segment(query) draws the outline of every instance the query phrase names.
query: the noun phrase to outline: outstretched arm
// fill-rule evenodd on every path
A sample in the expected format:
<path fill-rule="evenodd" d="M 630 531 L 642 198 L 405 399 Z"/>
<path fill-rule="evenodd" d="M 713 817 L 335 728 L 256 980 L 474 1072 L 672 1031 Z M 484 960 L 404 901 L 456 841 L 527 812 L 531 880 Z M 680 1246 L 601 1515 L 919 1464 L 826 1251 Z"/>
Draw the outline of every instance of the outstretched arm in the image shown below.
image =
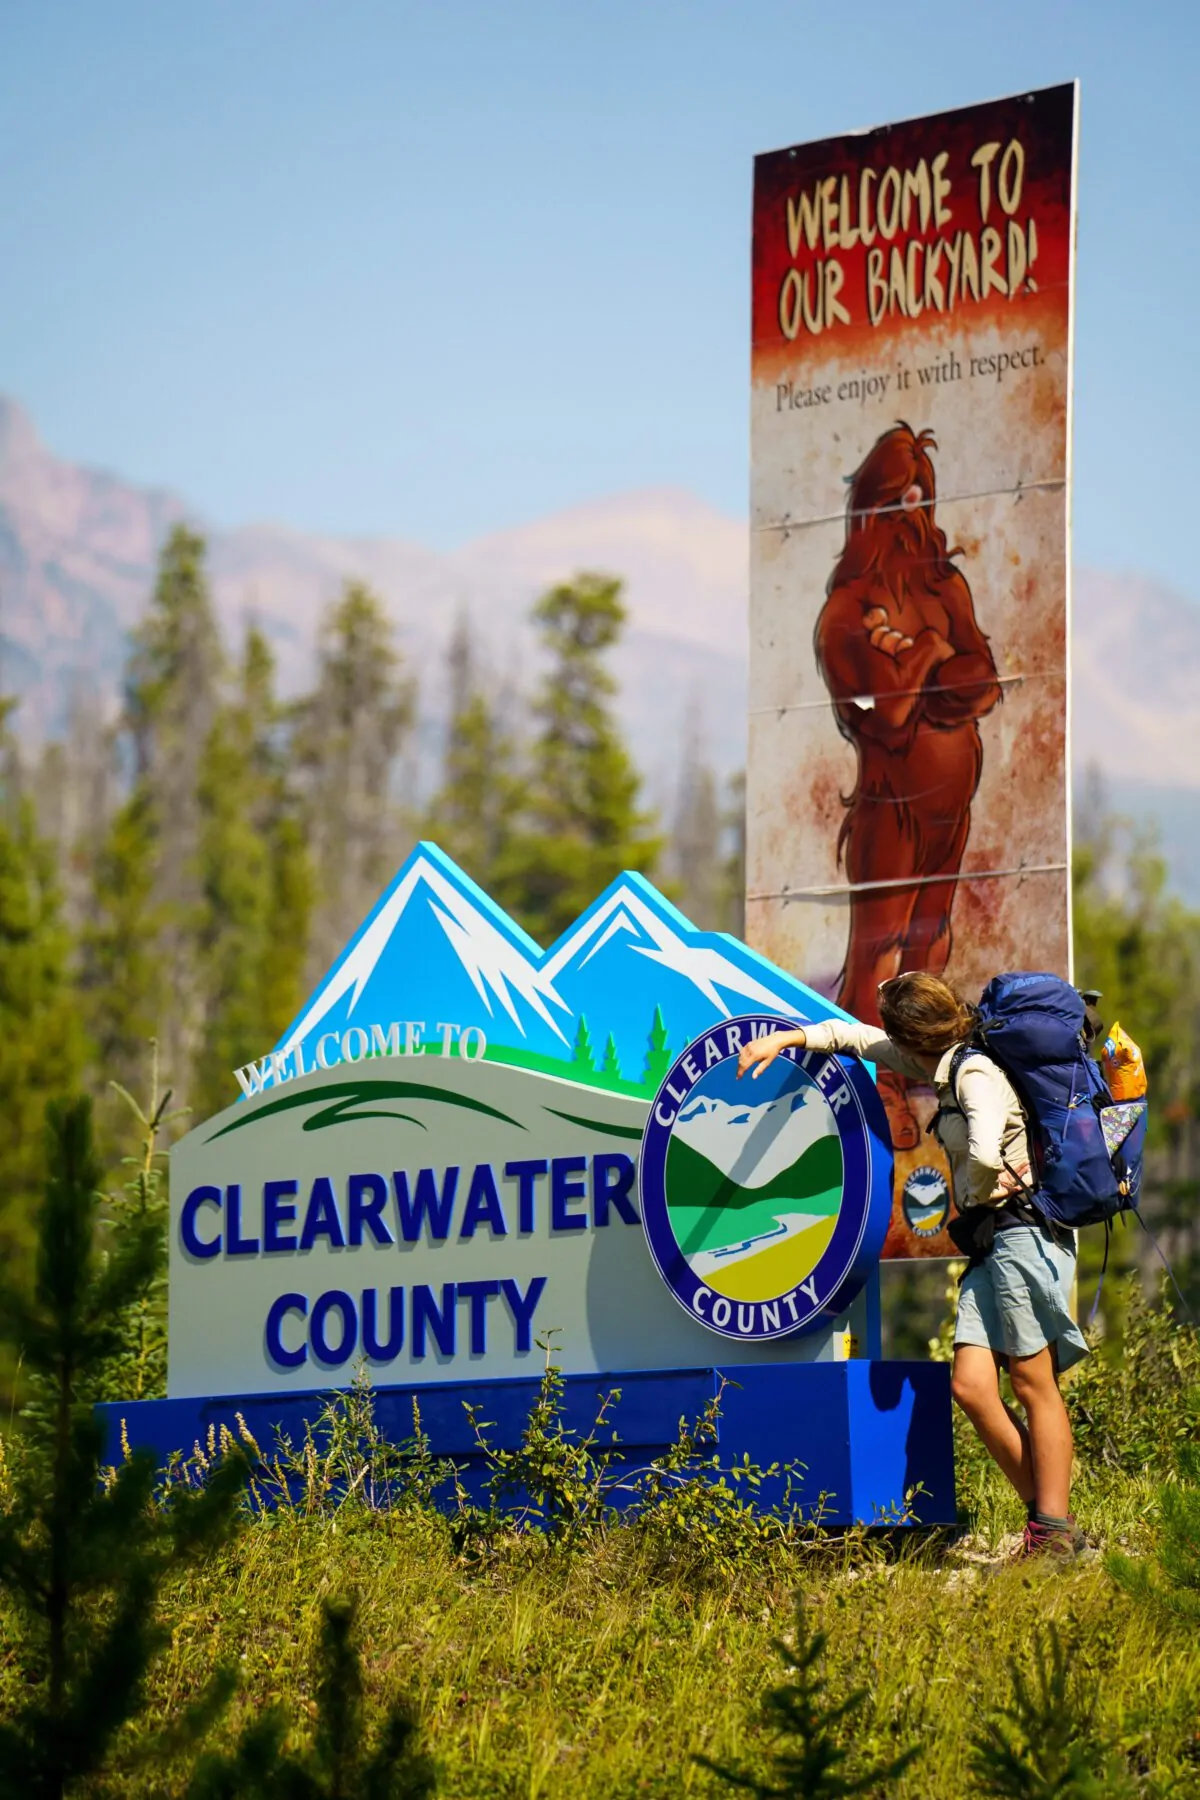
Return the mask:
<path fill-rule="evenodd" d="M 921 1065 L 902 1051 L 879 1029 L 854 1020 L 832 1019 L 790 1030 L 777 1032 L 753 1040 L 742 1049 L 738 1063 L 739 1080 L 749 1069 L 755 1078 L 787 1048 L 792 1047 L 823 1053 L 849 1053 L 864 1061 L 880 1064 L 899 1073 L 918 1079 L 924 1078 L 924 1071 Z"/>

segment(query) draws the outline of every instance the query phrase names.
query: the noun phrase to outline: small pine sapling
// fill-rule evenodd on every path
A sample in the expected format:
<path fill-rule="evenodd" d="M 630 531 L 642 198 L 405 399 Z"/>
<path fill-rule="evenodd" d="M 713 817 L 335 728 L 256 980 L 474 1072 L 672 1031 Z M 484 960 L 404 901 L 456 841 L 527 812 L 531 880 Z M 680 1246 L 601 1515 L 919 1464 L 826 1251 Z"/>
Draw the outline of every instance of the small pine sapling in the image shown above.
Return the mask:
<path fill-rule="evenodd" d="M 48 1176 L 38 1216 L 35 1279 L 28 1293 L 0 1274 L 0 1338 L 22 1357 L 33 1398 L 20 1421 L 0 1525 L 0 1579 L 24 1627 L 16 1654 L 23 1698 L 0 1726 L 0 1800 L 60 1800 L 69 1787 L 104 1767 L 119 1729 L 140 1712 L 146 1668 L 166 1637 L 155 1618 L 158 1590 L 169 1569 L 227 1535 L 235 1521 L 247 1471 L 243 1457 L 234 1455 L 217 1468 L 201 1492 L 176 1495 L 168 1508 L 155 1504 L 156 1460 L 151 1453 L 132 1453 L 107 1483 L 102 1482 L 103 1431 L 90 1404 L 107 1362 L 121 1350 L 128 1314 L 145 1296 L 164 1255 L 159 1223 L 149 1216 L 133 1221 L 105 1259 L 97 1245 L 99 1167 L 93 1148 L 90 1101 L 81 1099 L 48 1108 Z M 192 1719 L 198 1730 L 230 1688 L 223 1673 Z"/>
<path fill-rule="evenodd" d="M 979 1793 L 1007 1800 L 1117 1800 L 1132 1793 L 1127 1774 L 1118 1766 L 1110 1750 L 1097 1738 L 1095 1718 L 1100 1684 L 1093 1670 L 1075 1661 L 1052 1622 L 1034 1640 L 1032 1678 L 1027 1677 L 1015 1660 L 1010 1663 L 1011 1699 L 992 1711 L 972 1740 L 970 1765 Z"/>
<path fill-rule="evenodd" d="M 844 1800 L 871 1793 L 897 1778 L 919 1755 L 919 1746 L 911 1746 L 889 1763 L 865 1768 L 854 1765 L 846 1741 L 867 1705 L 866 1690 L 854 1690 L 841 1701 L 832 1700 L 821 1668 L 828 1634 L 808 1628 L 802 1594 L 795 1595 L 794 1641 L 776 1640 L 772 1644 L 790 1678 L 767 1692 L 762 1704 L 763 1723 L 777 1740 L 769 1759 L 769 1772 L 760 1776 L 696 1755 L 695 1760 L 725 1781 L 763 1800 Z"/>
<path fill-rule="evenodd" d="M 200 1759 L 187 1792 L 187 1800 L 361 1800 L 429 1800 L 436 1788 L 434 1766 L 422 1747 L 419 1726 L 411 1710 L 402 1702 L 393 1703 L 372 1743 L 365 1728 L 361 1656 L 355 1633 L 357 1606 L 353 1600 L 325 1600 L 316 1661 L 317 1722 L 311 1745 L 297 1753 L 286 1751 L 287 1720 L 278 1707 L 250 1722 L 232 1755 L 211 1754 Z"/>
<path fill-rule="evenodd" d="M 115 1080 L 108 1085 L 130 1111 L 139 1134 L 137 1154 L 122 1159 L 122 1166 L 131 1172 L 120 1192 L 106 1195 L 113 1249 L 117 1250 L 129 1234 L 148 1228 L 166 1240 L 169 1203 L 163 1180 L 161 1138 L 168 1126 L 187 1116 L 188 1108 L 170 1110 L 171 1090 L 159 1094 L 158 1042 L 151 1039 L 150 1099 L 145 1109 Z M 121 1317 L 123 1343 L 108 1365 L 98 1393 L 103 1399 L 132 1400 L 161 1396 L 165 1392 L 167 1360 L 167 1286 L 165 1261 L 161 1259 L 144 1292 Z"/>
<path fill-rule="evenodd" d="M 1112 1551 L 1105 1559 L 1106 1570 L 1124 1590 L 1156 1612 L 1193 1624 L 1200 1622 L 1200 1445 L 1192 1443 L 1180 1446 L 1176 1454 L 1179 1480 L 1159 1486 L 1158 1495 L 1161 1529 L 1152 1564 L 1135 1560 L 1122 1553 Z"/>

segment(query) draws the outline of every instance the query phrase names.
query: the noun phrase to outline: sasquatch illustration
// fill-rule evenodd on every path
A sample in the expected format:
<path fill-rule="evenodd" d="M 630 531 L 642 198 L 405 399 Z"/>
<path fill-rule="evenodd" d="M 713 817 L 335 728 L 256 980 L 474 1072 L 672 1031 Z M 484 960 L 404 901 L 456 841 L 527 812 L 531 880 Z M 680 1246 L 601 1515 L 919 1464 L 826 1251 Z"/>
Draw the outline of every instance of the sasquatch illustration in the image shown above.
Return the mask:
<path fill-rule="evenodd" d="M 951 952 L 951 905 L 970 829 L 970 810 L 983 764 L 978 721 L 995 706 L 1001 695 L 990 646 L 975 617 L 972 593 L 935 518 L 934 437 L 900 423 L 880 436 L 850 481 L 844 547 L 830 579 L 813 640 L 817 661 L 833 701 L 840 732 L 857 750 L 857 777 L 837 843 L 851 887 L 849 941 L 837 999 L 853 1016 L 878 1023 L 877 988 L 884 979 L 905 970 L 944 971 Z M 912 1148 L 920 1134 L 899 1077 L 884 1076 L 880 1082 L 896 1148 Z"/>

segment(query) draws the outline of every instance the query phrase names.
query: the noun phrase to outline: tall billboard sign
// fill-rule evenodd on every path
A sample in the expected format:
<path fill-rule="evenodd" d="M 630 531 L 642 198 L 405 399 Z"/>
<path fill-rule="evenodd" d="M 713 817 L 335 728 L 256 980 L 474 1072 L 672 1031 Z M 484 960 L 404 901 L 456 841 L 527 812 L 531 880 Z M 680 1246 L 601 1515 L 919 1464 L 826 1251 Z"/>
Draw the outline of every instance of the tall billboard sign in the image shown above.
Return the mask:
<path fill-rule="evenodd" d="M 753 241 L 752 556 L 747 941 L 857 1017 L 877 1023 L 877 985 L 900 970 L 930 969 L 972 996 L 1001 968 L 1069 969 L 1068 617 L 1072 298 L 1077 92 L 1073 84 L 763 155 L 756 160 Z M 927 1129 L 934 1095 L 886 1074 L 880 1080 L 896 1154 L 896 1192 L 887 1256 L 947 1255 L 948 1169 Z"/>

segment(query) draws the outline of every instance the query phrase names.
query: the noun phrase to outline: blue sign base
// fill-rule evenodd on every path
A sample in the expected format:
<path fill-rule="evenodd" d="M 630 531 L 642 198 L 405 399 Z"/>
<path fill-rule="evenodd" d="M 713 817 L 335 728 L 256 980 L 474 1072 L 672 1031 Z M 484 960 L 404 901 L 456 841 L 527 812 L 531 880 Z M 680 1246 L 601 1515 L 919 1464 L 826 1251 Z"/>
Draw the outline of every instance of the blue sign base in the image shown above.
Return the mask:
<path fill-rule="evenodd" d="M 912 1497 L 909 1523 L 952 1525 L 956 1517 L 948 1364 L 854 1360 L 577 1376 L 565 1379 L 564 1424 L 583 1435 L 590 1429 L 603 1396 L 618 1389 L 621 1397 L 610 1418 L 619 1438 L 619 1462 L 632 1469 L 647 1464 L 676 1440 L 680 1420 L 697 1420 L 725 1380 L 715 1450 L 726 1469 L 746 1458 L 761 1466 L 795 1464 L 791 1496 L 810 1515 L 831 1526 L 891 1523 L 906 1513 L 906 1497 Z M 411 1438 L 415 1397 L 432 1454 L 458 1462 L 467 1491 L 480 1495 L 486 1470 L 463 1403 L 473 1405 L 493 1447 L 518 1446 L 539 1381 L 523 1378 L 373 1389 L 376 1424 L 393 1443 Z M 206 1442 L 210 1427 L 234 1429 L 238 1411 L 265 1453 L 278 1426 L 295 1441 L 302 1440 L 305 1421 L 315 1421 L 327 1396 L 313 1392 L 238 1397 L 169 1399 L 100 1405 L 106 1428 L 106 1461 L 119 1461 L 122 1420 L 131 1448 L 151 1448 L 164 1465 L 172 1453 Z M 764 1482 L 758 1504 L 768 1508 L 784 1500 L 784 1478 Z"/>

